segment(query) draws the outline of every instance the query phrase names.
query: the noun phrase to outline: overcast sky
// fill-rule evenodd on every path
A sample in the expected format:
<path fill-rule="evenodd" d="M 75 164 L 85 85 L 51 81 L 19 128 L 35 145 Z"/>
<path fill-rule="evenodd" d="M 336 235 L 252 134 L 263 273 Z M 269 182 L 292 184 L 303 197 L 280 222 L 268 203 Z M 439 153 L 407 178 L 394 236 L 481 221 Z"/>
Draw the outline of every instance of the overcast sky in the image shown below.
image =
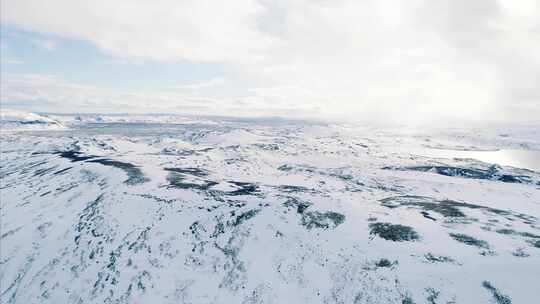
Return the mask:
<path fill-rule="evenodd" d="M 531 121 L 540 118 L 540 1 L 536 0 L 243 0 L 214 1 L 200 0 L 92 0 L 2 0 L 1 75 L 1 95 L 3 107 L 52 112 L 140 112 L 246 115 L 264 115 L 340 117 L 356 120 L 420 120 L 461 118 L 465 119 Z"/>

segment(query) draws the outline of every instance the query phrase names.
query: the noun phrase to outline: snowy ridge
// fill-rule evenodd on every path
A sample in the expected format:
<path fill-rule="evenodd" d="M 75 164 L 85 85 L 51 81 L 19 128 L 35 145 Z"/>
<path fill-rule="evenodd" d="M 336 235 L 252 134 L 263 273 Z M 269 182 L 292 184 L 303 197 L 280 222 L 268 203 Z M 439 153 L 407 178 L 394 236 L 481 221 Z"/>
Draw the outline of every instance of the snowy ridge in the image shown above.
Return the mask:
<path fill-rule="evenodd" d="M 65 127 L 62 123 L 56 120 L 46 116 L 34 113 L 16 110 L 4 109 L 0 109 L 0 128 L 2 131 L 19 130 L 32 130 L 49 129 L 64 129 Z"/>
<path fill-rule="evenodd" d="M 114 123 L 118 124 L 122 123 L 129 124 L 142 123 L 171 124 L 193 124 L 197 123 L 202 124 L 216 124 L 217 122 L 207 119 L 203 119 L 178 115 L 167 115 L 147 114 L 143 115 L 129 114 L 121 115 L 123 114 L 79 114 L 75 115 L 67 114 L 63 115 L 57 114 L 50 114 L 49 116 L 66 124 L 75 124 L 98 123 L 106 124 L 107 123 Z"/>

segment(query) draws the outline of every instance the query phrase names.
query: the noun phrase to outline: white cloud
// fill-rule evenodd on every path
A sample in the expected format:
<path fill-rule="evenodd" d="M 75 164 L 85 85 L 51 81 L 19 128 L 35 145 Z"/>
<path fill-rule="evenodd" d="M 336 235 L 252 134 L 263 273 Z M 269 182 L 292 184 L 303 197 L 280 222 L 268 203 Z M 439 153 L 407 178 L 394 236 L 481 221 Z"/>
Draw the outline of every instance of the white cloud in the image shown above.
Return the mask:
<path fill-rule="evenodd" d="M 82 85 L 66 82 L 51 75 L 29 74 L 7 74 L 1 86 L 3 105 L 12 108 L 29 108 L 35 111 L 62 113 L 76 112 L 81 113 L 110 112 L 133 113 L 170 113 L 208 115 L 222 115 L 257 116 L 290 114 L 294 109 L 294 117 L 314 117 L 314 108 L 299 104 L 288 105 L 284 104 L 276 104 L 268 105 L 265 100 L 257 96 L 238 98 L 211 98 L 198 94 L 197 88 L 172 88 L 168 90 L 153 91 L 149 90 L 114 90 Z M 201 83 L 201 89 L 205 85 Z"/>
<path fill-rule="evenodd" d="M 247 93 L 240 98 L 224 97 L 219 99 L 242 100 L 257 109 L 271 109 L 275 107 L 317 109 L 324 115 L 332 114 L 359 118 L 392 116 L 410 120 L 422 117 L 509 118 L 532 118 L 540 116 L 540 7 L 539 1 L 487 0 L 401 0 L 334 0 L 253 0 L 219 1 L 199 0 L 177 1 L 172 0 L 142 1 L 7 0 L 2 2 L 2 18 L 5 22 L 30 30 L 50 33 L 88 41 L 117 58 L 128 60 L 138 60 L 215 62 L 225 65 L 242 79 L 249 79 L 241 87 Z M 191 89 L 212 88 L 226 84 L 211 81 L 207 84 L 194 84 Z"/>
<path fill-rule="evenodd" d="M 182 84 L 174 87 L 171 89 L 184 90 L 193 91 L 210 88 L 222 85 L 227 81 L 224 77 L 216 77 L 205 81 L 198 82 L 186 84 Z"/>
<path fill-rule="evenodd" d="M 14 58 L 7 58 L 1 57 L 0 59 L 0 63 L 3 64 L 22 64 L 25 63 L 21 60 Z"/>
<path fill-rule="evenodd" d="M 272 43 L 272 39 L 261 34 L 256 28 L 256 18 L 263 8 L 257 1 L 251 0 L 223 1 L 198 0 L 180 1 L 170 0 L 148 1 L 130 1 L 126 0 L 110 1 L 105 0 L 87 1 L 57 0 L 45 1 L 27 0 L 3 1 L 2 16 L 3 21 L 30 30 L 57 34 L 62 36 L 90 41 L 100 48 L 118 57 L 139 57 L 167 61 L 182 59 L 201 61 L 257 60 L 264 56 L 264 51 Z"/>
<path fill-rule="evenodd" d="M 45 49 L 43 50 L 51 51 L 55 49 L 56 49 L 57 45 L 56 41 L 49 39 L 35 39 L 37 40 L 33 40 L 33 44 L 40 48 Z"/>

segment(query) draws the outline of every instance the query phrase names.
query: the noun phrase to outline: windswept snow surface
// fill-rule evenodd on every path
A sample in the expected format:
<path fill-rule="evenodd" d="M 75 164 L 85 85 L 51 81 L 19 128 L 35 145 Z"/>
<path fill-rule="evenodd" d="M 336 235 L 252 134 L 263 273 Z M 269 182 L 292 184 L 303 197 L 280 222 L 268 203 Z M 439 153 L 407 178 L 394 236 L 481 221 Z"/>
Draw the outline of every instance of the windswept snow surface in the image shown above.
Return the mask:
<path fill-rule="evenodd" d="M 529 129 L 517 128 L 479 137 L 477 131 L 464 129 L 432 133 L 334 125 L 262 121 L 174 120 L 174 124 L 104 122 L 98 124 L 75 118 L 71 129 L 57 132 L 3 132 L 1 136 L 1 216 L 0 303 L 409 303 L 535 303 L 540 297 L 540 173 L 524 168 L 503 167 L 470 159 L 436 159 L 409 152 L 424 148 L 492 150 L 498 148 L 534 149 L 540 146 L 540 137 Z"/>

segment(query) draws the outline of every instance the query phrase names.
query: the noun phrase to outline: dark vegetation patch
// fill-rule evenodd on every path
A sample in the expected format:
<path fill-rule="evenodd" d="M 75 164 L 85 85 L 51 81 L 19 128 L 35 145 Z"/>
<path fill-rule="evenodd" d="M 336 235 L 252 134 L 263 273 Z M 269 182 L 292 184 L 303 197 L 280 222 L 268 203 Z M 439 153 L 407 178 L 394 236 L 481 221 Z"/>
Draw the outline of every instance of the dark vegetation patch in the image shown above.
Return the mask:
<path fill-rule="evenodd" d="M 199 183 L 187 182 L 184 175 L 173 171 L 170 171 L 166 178 L 169 183 L 170 187 L 182 189 L 192 189 L 204 191 L 218 184 L 217 182 L 208 180 L 203 180 Z"/>
<path fill-rule="evenodd" d="M 195 152 L 194 150 L 186 149 L 179 149 L 172 147 L 164 147 L 160 152 L 160 154 L 166 155 L 185 156 L 189 156 L 195 154 Z"/>
<path fill-rule="evenodd" d="M 402 300 L 402 304 L 415 304 L 415 303 L 411 296 L 407 294 L 407 295 L 404 296 Z"/>
<path fill-rule="evenodd" d="M 528 243 L 532 246 L 538 248 L 540 248 L 540 240 L 528 240 Z"/>
<path fill-rule="evenodd" d="M 505 174 L 501 173 L 498 166 L 492 166 L 487 169 L 471 168 L 465 168 L 449 166 L 427 165 L 423 166 L 409 166 L 405 167 L 395 166 L 391 166 L 383 167 L 382 169 L 390 170 L 407 171 L 432 172 L 441 175 L 455 177 L 459 177 L 475 179 L 479 179 L 499 181 L 509 183 L 531 183 L 532 181 L 531 176 Z"/>
<path fill-rule="evenodd" d="M 195 168 L 189 167 L 187 168 L 164 168 L 166 171 L 179 173 L 182 174 L 192 175 L 198 177 L 204 177 L 208 176 L 208 172 L 205 170 L 199 168 Z"/>
<path fill-rule="evenodd" d="M 290 171 L 294 168 L 292 166 L 286 164 L 279 166 L 277 169 L 281 171 Z"/>
<path fill-rule="evenodd" d="M 232 224 L 234 226 L 238 226 L 245 222 L 246 221 L 252 218 L 260 212 L 260 210 L 258 209 L 253 209 L 242 213 L 235 218 Z"/>
<path fill-rule="evenodd" d="M 41 197 L 45 196 L 51 193 L 51 191 L 47 191 L 43 193 L 39 196 Z"/>
<path fill-rule="evenodd" d="M 48 163 L 46 160 L 40 160 L 42 161 L 33 162 L 29 163 L 24 169 L 30 169 L 41 166 L 42 165 Z M 24 171 L 27 172 L 29 171 Z"/>
<path fill-rule="evenodd" d="M 440 292 L 441 291 L 438 291 L 433 288 L 429 287 L 430 288 L 426 288 L 425 290 L 427 294 L 427 298 L 426 299 L 429 304 L 437 304 L 437 301 L 435 301 L 439 298 Z"/>
<path fill-rule="evenodd" d="M 455 260 L 449 257 L 445 256 L 433 255 L 432 253 L 428 253 L 424 255 L 425 260 L 429 262 L 430 263 L 455 263 Z"/>
<path fill-rule="evenodd" d="M 312 205 L 312 203 L 306 201 L 302 201 L 296 198 L 291 198 L 293 197 L 289 198 L 288 198 L 286 202 L 282 203 L 284 204 L 282 205 L 288 208 L 295 208 L 298 214 L 303 214 L 306 209 Z"/>
<path fill-rule="evenodd" d="M 467 245 L 485 249 L 489 249 L 489 245 L 486 241 L 477 239 L 471 236 L 465 234 L 461 234 L 451 233 L 449 235 L 455 240 L 459 242 L 463 243 Z"/>
<path fill-rule="evenodd" d="M 242 286 L 246 279 L 245 272 L 246 274 L 246 266 L 244 262 L 239 259 L 239 254 L 242 247 L 240 239 L 247 235 L 241 233 L 239 234 L 235 234 L 229 238 L 226 245 L 222 247 L 216 242 L 213 243 L 214 247 L 221 251 L 227 260 L 223 266 L 222 271 L 224 272 L 224 276 L 221 282 L 218 286 L 221 288 L 227 288 L 236 291 Z"/>
<path fill-rule="evenodd" d="M 467 203 L 460 202 L 446 199 L 440 200 L 430 197 L 406 195 L 404 196 L 398 196 L 390 197 L 380 200 L 382 206 L 393 209 L 394 208 L 404 207 L 417 208 L 421 210 L 421 214 L 425 217 L 432 219 L 430 215 L 423 213 L 429 211 L 437 213 L 446 218 L 466 218 L 466 214 L 460 209 L 474 209 L 502 216 L 511 216 L 523 220 L 524 223 L 531 224 L 537 221 L 537 218 L 529 215 L 510 212 L 512 211 L 498 209 Z"/>
<path fill-rule="evenodd" d="M 414 241 L 419 239 L 418 233 L 411 227 L 398 224 L 385 223 L 381 222 L 369 223 L 370 233 L 372 235 L 376 235 L 386 240 L 399 242 L 404 241 Z"/>
<path fill-rule="evenodd" d="M 171 187 L 182 189 L 192 189 L 204 191 L 204 190 L 208 190 L 212 187 L 219 183 L 214 181 L 208 180 L 197 180 L 197 182 L 187 181 L 187 176 L 194 176 L 199 178 L 203 178 L 209 175 L 208 171 L 198 168 L 191 167 L 183 168 L 174 168 L 169 167 L 163 169 L 169 172 L 167 179 Z"/>
<path fill-rule="evenodd" d="M 98 158 L 98 156 L 92 155 L 86 155 L 76 150 L 70 150 L 66 151 L 58 151 L 53 153 L 67 159 L 68 159 L 72 162 L 80 162 L 97 163 L 106 166 L 110 166 L 121 169 L 128 175 L 128 179 L 123 182 L 129 185 L 134 185 L 143 183 L 149 180 L 144 177 L 143 172 L 136 166 L 130 163 L 118 161 L 113 160 L 104 158 Z M 55 172 L 55 175 L 70 169 L 69 168 Z"/>
<path fill-rule="evenodd" d="M 87 162 L 94 163 L 98 163 L 105 166 L 110 166 L 121 169 L 128 175 L 128 179 L 123 182 L 129 185 L 134 185 L 143 183 L 149 180 L 143 176 L 145 175 L 143 173 L 139 168 L 139 167 L 134 165 L 130 163 L 118 161 L 107 159 L 94 159 Z"/>
<path fill-rule="evenodd" d="M 54 153 L 54 154 L 58 154 L 59 156 L 70 160 L 73 162 L 85 161 L 91 159 L 97 158 L 99 156 L 90 155 L 86 155 L 82 153 L 79 151 L 71 150 L 67 150 L 69 151 L 59 151 Z"/>
<path fill-rule="evenodd" d="M 439 214 L 445 217 L 465 217 L 464 213 L 458 209 L 458 207 L 479 208 L 482 206 L 471 205 L 454 201 L 448 200 L 437 201 L 434 198 L 418 196 L 398 196 L 386 198 L 380 201 L 382 205 L 388 208 L 396 208 L 404 206 L 418 207 L 424 211 L 431 211 Z"/>
<path fill-rule="evenodd" d="M 210 147 L 196 150 L 188 149 L 183 149 L 175 147 L 164 147 L 159 153 L 163 155 L 185 156 L 198 155 L 202 153 L 208 152 L 214 149 Z"/>
<path fill-rule="evenodd" d="M 40 177 L 56 169 L 59 166 L 53 166 L 51 167 L 39 169 L 34 172 L 34 175 L 35 177 L 38 176 Z"/>
<path fill-rule="evenodd" d="M 325 212 L 313 211 L 311 212 L 302 212 L 301 224 L 309 230 L 313 228 L 326 229 L 330 228 L 334 229 L 345 221 L 345 215 L 335 212 L 329 211 Z"/>
<path fill-rule="evenodd" d="M 287 164 L 285 164 L 278 167 L 277 169 L 281 171 L 285 171 L 286 172 L 294 170 L 296 172 L 301 172 L 309 174 L 318 174 L 324 176 L 335 178 L 340 180 L 343 182 L 353 186 L 364 186 L 364 184 L 358 181 L 354 181 L 354 176 L 345 172 L 343 172 L 345 168 L 337 168 L 319 169 L 314 167 L 303 165 L 294 167 Z M 353 191 L 360 191 L 357 189 L 350 189 Z M 382 184 L 381 187 L 376 187 L 381 190 Z"/>
<path fill-rule="evenodd" d="M 314 228 L 321 229 L 334 229 L 345 221 L 345 215 L 336 212 L 330 211 L 323 212 L 319 211 L 307 211 L 313 204 L 310 202 L 306 201 L 293 197 L 287 197 L 287 199 L 282 205 L 288 209 L 289 212 L 292 209 L 296 211 L 296 213 L 301 215 L 301 225 L 305 226 L 309 230 Z"/>
<path fill-rule="evenodd" d="M 178 200 L 174 199 L 168 199 L 162 198 L 158 196 L 149 194 L 130 194 L 132 195 L 142 197 L 147 199 L 151 199 L 157 202 L 161 202 L 169 204 L 171 204 L 176 201 Z"/>
<path fill-rule="evenodd" d="M 81 213 L 79 217 L 79 221 L 75 227 L 76 235 L 74 239 L 75 244 L 78 246 L 81 240 L 81 236 L 85 236 L 95 238 L 107 238 L 102 233 L 104 218 L 102 210 L 102 205 L 104 194 L 101 194 L 94 200 L 88 203 Z"/>
<path fill-rule="evenodd" d="M 424 217 L 431 220 L 436 221 L 437 219 L 433 217 L 429 214 L 430 213 L 426 211 L 422 211 L 420 212 L 423 216 Z"/>
<path fill-rule="evenodd" d="M 503 294 L 488 281 L 483 281 L 482 286 L 489 291 L 490 291 L 494 299 L 497 304 L 511 304 L 512 302 L 509 296 Z"/>
<path fill-rule="evenodd" d="M 36 152 L 32 152 L 30 155 L 34 156 L 37 155 L 46 155 L 50 154 L 50 152 L 44 151 L 34 151 Z M 9 153 L 17 151 L 18 150 L 11 150 L 7 151 L 5 150 L 2 152 L 6 153 L 10 152 Z"/>
<path fill-rule="evenodd" d="M 286 193 L 310 192 L 314 192 L 314 190 L 306 187 L 301 186 L 287 185 L 281 185 L 280 187 L 279 185 L 279 190 Z"/>
<path fill-rule="evenodd" d="M 273 151 L 278 151 L 279 149 L 279 145 L 274 143 L 267 144 L 259 143 L 255 143 L 257 144 L 253 144 L 253 146 L 262 150 Z"/>
<path fill-rule="evenodd" d="M 255 195 L 259 193 L 259 189 L 258 185 L 252 183 L 244 182 L 232 181 L 228 181 L 231 183 L 239 187 L 239 189 L 238 189 L 224 193 L 227 195 L 233 196 L 246 195 Z"/>
<path fill-rule="evenodd" d="M 0 239 L 3 239 L 9 236 L 14 234 L 19 231 L 22 227 L 18 227 L 18 228 L 10 230 L 2 234 L 1 233 Z"/>
<path fill-rule="evenodd" d="M 217 224 L 214 226 L 214 230 L 210 236 L 210 238 L 216 238 L 220 235 L 225 233 L 225 228 L 224 224 L 220 221 L 218 220 Z"/>
<path fill-rule="evenodd" d="M 385 258 L 382 258 L 374 263 L 378 267 L 382 268 L 386 268 L 391 267 L 399 263 L 397 261 L 393 261 L 393 262 Z"/>
<path fill-rule="evenodd" d="M 517 248 L 516 250 L 512 252 L 512 255 L 518 257 L 527 257 L 531 256 L 522 249 L 524 248 Z"/>
<path fill-rule="evenodd" d="M 513 235 L 517 234 L 517 231 L 513 230 L 514 229 L 510 229 L 504 228 L 506 229 L 500 229 L 496 230 L 497 233 L 507 235 Z"/>
<path fill-rule="evenodd" d="M 446 263 L 459 264 L 458 262 L 450 257 L 449 257 L 442 255 L 435 255 L 430 252 L 424 255 L 424 259 L 429 263 Z"/>
<path fill-rule="evenodd" d="M 353 176 L 349 174 L 341 173 L 328 173 L 328 176 L 333 177 L 339 179 L 343 181 L 351 181 L 353 180 Z"/>
<path fill-rule="evenodd" d="M 135 241 L 130 242 L 128 247 L 126 248 L 130 251 L 134 251 L 136 253 L 144 249 L 149 253 L 150 253 L 150 248 L 146 243 L 148 240 L 150 236 L 149 234 L 152 228 L 148 226 L 140 232 Z"/>
<path fill-rule="evenodd" d="M 283 206 L 289 209 L 295 209 L 298 214 L 302 215 L 301 220 L 301 224 L 309 230 L 314 228 L 323 229 L 334 229 L 345 221 L 345 215 L 336 212 L 328 211 L 324 212 L 316 211 L 307 211 L 308 208 L 313 205 L 311 202 L 304 201 L 293 197 L 289 197 L 283 204 Z"/>
<path fill-rule="evenodd" d="M 63 173 L 73 168 L 74 167 L 68 167 L 57 171 L 52 174 L 57 175 L 58 175 Z"/>
<path fill-rule="evenodd" d="M 540 236 L 532 233 L 526 232 L 521 232 L 510 229 L 505 228 L 503 229 L 499 229 L 495 231 L 498 233 L 508 235 L 516 235 L 524 237 L 536 239 L 540 239 Z"/>

